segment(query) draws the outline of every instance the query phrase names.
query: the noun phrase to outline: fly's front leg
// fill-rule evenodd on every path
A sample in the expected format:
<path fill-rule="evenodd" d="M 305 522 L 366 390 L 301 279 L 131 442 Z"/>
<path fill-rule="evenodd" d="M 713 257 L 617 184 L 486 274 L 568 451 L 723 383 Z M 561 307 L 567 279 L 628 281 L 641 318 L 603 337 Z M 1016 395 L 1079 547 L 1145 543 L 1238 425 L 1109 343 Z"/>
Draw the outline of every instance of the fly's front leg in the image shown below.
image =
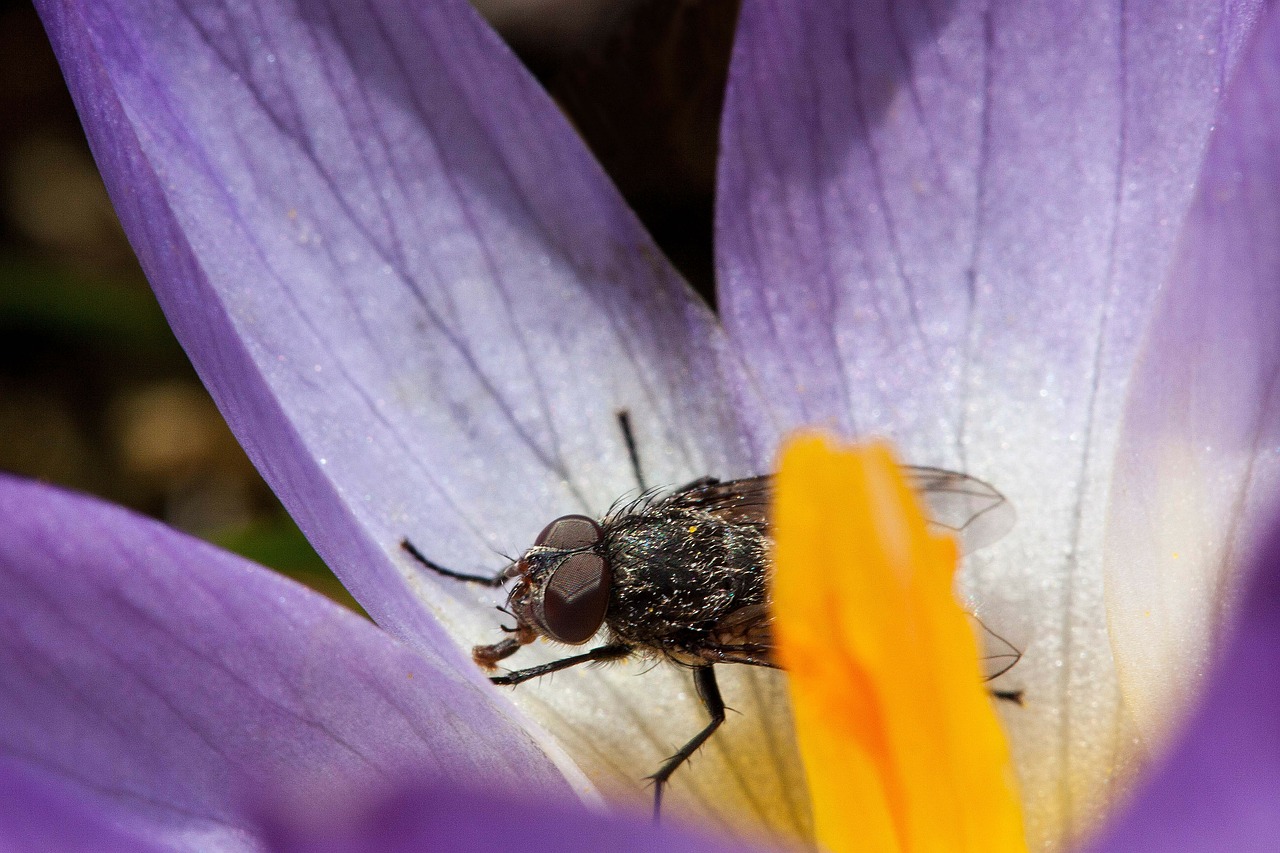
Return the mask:
<path fill-rule="evenodd" d="M 501 587 L 505 581 L 509 579 L 508 571 L 504 570 L 495 576 L 478 575 L 462 573 L 446 568 L 429 559 L 406 538 L 401 540 L 400 547 L 423 566 L 443 576 L 467 582 L 495 588 Z"/>
<path fill-rule="evenodd" d="M 585 663 L 597 662 L 621 659 L 631 654 L 634 649 L 630 646 L 619 644 L 612 644 L 595 648 L 585 653 L 498 676 L 493 676 L 489 679 L 496 685 L 513 686 L 529 680 Z"/>
<path fill-rule="evenodd" d="M 689 741 L 651 776 L 655 786 L 654 811 L 654 822 L 659 820 L 663 788 L 675 770 L 690 758 L 711 736 L 726 719 L 726 709 L 719 690 L 713 666 L 707 665 L 694 669 L 694 681 L 697 692 L 711 719 L 708 725 Z"/>

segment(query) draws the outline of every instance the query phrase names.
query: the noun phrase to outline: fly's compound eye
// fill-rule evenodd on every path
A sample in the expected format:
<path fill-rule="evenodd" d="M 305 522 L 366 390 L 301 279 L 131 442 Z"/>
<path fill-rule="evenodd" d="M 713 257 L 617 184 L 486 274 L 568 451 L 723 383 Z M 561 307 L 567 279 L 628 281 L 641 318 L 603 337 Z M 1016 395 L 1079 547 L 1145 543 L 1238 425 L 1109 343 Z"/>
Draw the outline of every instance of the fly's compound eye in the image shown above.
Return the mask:
<path fill-rule="evenodd" d="M 535 540 L 535 546 L 555 551 L 570 551 L 549 574 L 535 598 L 534 617 L 543 633 L 555 640 L 568 644 L 581 644 L 593 636 L 603 623 L 609 600 L 611 577 L 608 564 L 604 557 L 590 550 L 602 542 L 604 535 L 596 521 L 584 515 L 566 515 L 556 519 L 546 526 Z"/>
<path fill-rule="evenodd" d="M 609 601 L 611 577 L 607 561 L 600 555 L 593 552 L 584 551 L 569 555 L 553 570 L 542 591 L 536 612 L 541 628 L 549 637 L 560 642 L 573 645 L 585 642 L 593 636 L 603 623 Z M 559 519 L 554 525 L 567 519 Z"/>
<path fill-rule="evenodd" d="M 568 515 L 557 518 L 547 525 L 535 540 L 535 545 L 565 551 L 585 549 L 596 545 L 602 540 L 603 534 L 598 524 L 591 518 L 581 515 Z"/>

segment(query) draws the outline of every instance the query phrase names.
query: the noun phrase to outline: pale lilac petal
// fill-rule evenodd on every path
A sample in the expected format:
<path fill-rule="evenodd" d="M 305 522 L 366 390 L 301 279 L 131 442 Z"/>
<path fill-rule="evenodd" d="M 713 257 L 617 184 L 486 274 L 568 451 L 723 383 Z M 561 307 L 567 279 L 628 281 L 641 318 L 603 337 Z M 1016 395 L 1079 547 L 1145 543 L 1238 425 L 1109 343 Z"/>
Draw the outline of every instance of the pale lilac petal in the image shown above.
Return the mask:
<path fill-rule="evenodd" d="M 1183 713 L 1212 657 L 1214 641 L 1226 630 L 1242 560 L 1275 506 L 1280 473 L 1280 16 L 1270 12 L 1228 93 L 1173 266 L 1132 384 L 1113 487 L 1107 554 L 1108 609 L 1124 700 L 1152 750 Z"/>
<path fill-rule="evenodd" d="M 174 326 L 237 434 L 322 552 L 379 622 L 404 635 L 421 632 L 421 602 L 404 589 L 417 572 L 397 554 L 398 572 L 387 565 L 401 535 L 411 534 L 439 561 L 469 569 L 500 566 L 495 551 L 524 547 L 554 513 L 601 509 L 635 485 L 614 411 L 630 408 L 649 478 L 664 483 L 742 463 L 733 416 L 718 403 L 714 324 L 663 260 L 554 108 L 465 2 L 330 4 L 317 0 L 265 2 L 50 2 L 41 7 L 123 221 Z"/>
<path fill-rule="evenodd" d="M 1108 780 L 1123 733 L 1114 668 L 1107 640 L 1101 562 L 1104 514 L 1128 372 L 1190 199 L 1216 105 L 1260 4 L 1196 0 L 1153 4 L 1033 2 L 990 4 L 960 2 L 745 3 L 726 107 L 717 230 L 723 318 L 785 426 L 824 422 L 852 433 L 889 435 L 911 462 L 958 468 L 989 481 L 1011 498 L 1020 516 L 1014 533 L 970 562 L 965 583 L 985 621 L 1027 653 L 1005 682 L 1027 690 L 1024 709 L 1008 709 L 1033 843 L 1083 830 L 1110 794 Z"/>
<path fill-rule="evenodd" d="M 115 826 L 152 842 L 203 850 L 248 849 L 255 843 L 256 824 L 243 810 L 250 797 L 268 793 L 317 801 L 338 800 L 391 783 L 410 771 L 494 786 L 535 787 L 551 796 L 574 796 L 559 772 L 486 693 L 440 658 L 413 652 L 353 613 L 274 573 L 120 509 L 44 486 L 3 477 L 0 486 L 0 731 L 0 757 L 70 787 Z"/>
<path fill-rule="evenodd" d="M 1212 678 L 1208 680 L 1200 708 L 1179 734 L 1177 743 L 1140 782 L 1136 798 L 1095 848 L 1116 853 L 1242 851 L 1273 851 L 1280 836 L 1280 640 L 1280 529 L 1272 519 L 1271 529 L 1252 561 L 1254 570 Z M 1268 26 L 1265 67 L 1251 63 L 1249 89 L 1267 91 L 1271 110 L 1280 87 L 1275 59 L 1280 26 Z M 1274 126 L 1274 119 L 1243 108 L 1232 117 L 1250 115 Z M 1264 102 L 1237 90 L 1233 105 L 1250 100 L 1259 108 Z M 1276 164 L 1275 133 L 1271 133 L 1271 165 Z M 1235 138 L 1244 124 L 1224 134 Z M 1224 141 L 1214 151 L 1232 145 Z"/>
<path fill-rule="evenodd" d="M 162 847 L 134 836 L 111 822 L 112 810 L 93 807 L 79 792 L 65 785 L 59 785 L 11 762 L 0 759 L 0 848 L 9 853 L 116 853 L 157 853 Z"/>
<path fill-rule="evenodd" d="M 668 821 L 656 826 L 651 817 L 640 813 L 614 814 L 589 811 L 576 804 L 528 794 L 509 794 L 419 784 L 406 786 L 381 801 L 309 819 L 293 816 L 271 820 L 271 849 L 284 853 L 408 853 L 454 850 L 472 853 L 501 853 L 517 849 L 523 853 L 576 853 L 661 851 L 665 853 L 728 853 L 734 851 L 749 853 L 762 847 L 715 838 Z"/>
<path fill-rule="evenodd" d="M 39 4 L 121 218 L 174 328 L 238 437 L 322 555 L 382 626 L 413 643 L 437 649 L 498 639 L 497 597 L 426 573 L 397 548 L 406 534 L 433 559 L 462 571 L 495 572 L 554 516 L 569 512 L 601 513 L 636 484 L 614 413 L 629 409 L 649 484 L 674 484 L 697 476 L 754 473 L 765 454 L 742 444 L 737 412 L 724 395 L 723 334 L 641 229 L 563 118 L 496 37 L 462 0 L 341 2 L 321 0 L 44 0 Z M 686 673 L 665 667 L 639 680 L 638 666 L 568 672 L 514 694 L 596 778 L 645 798 L 642 779 L 705 721 Z M 728 698 L 743 714 L 678 783 L 678 793 L 799 823 L 794 771 L 784 712 L 755 710 L 782 695 L 764 673 L 740 672 Z M 530 649 L 512 662 L 523 666 L 547 659 L 553 651 Z M 479 670 L 457 649 L 454 664 L 481 685 Z"/>

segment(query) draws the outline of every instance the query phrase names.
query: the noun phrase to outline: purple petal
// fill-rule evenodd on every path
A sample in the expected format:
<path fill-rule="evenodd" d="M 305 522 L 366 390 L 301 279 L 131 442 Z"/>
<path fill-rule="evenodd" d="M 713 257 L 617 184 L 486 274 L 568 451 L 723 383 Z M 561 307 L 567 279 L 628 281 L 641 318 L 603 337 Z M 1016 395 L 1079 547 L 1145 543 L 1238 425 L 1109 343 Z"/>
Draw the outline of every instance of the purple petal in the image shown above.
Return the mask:
<path fill-rule="evenodd" d="M 254 824 L 241 812 L 245 797 L 264 790 L 315 800 L 340 799 L 389 782 L 410 771 L 487 784 L 533 785 L 553 796 L 573 796 L 561 775 L 485 693 L 439 657 L 415 653 L 343 608 L 258 566 L 113 507 L 30 483 L 0 477 L 0 699 L 0 755 L 75 789 L 118 827 L 156 842 L 214 849 L 251 847 Z"/>
<path fill-rule="evenodd" d="M 406 558 L 389 565 L 401 535 L 412 534 L 434 559 L 466 569 L 501 566 L 493 551 L 523 548 L 554 513 L 602 509 L 635 484 L 614 412 L 630 409 L 649 479 L 664 483 L 744 464 L 733 413 L 720 403 L 714 320 L 666 264 L 546 97 L 465 2 L 369 2 L 358 7 L 308 0 L 253 3 L 51 2 L 40 5 L 123 221 L 176 330 L 246 448 L 324 555 L 380 623 L 399 634 L 430 637 L 408 578 L 421 576 Z"/>
<path fill-rule="evenodd" d="M 654 247 L 562 117 L 499 41 L 461 0 L 290 1 L 44 0 L 39 4 L 122 220 L 179 337 L 246 449 L 329 564 L 384 628 L 428 649 L 498 640 L 497 598 L 424 571 L 397 549 L 406 534 L 434 560 L 463 571 L 494 572 L 556 515 L 579 511 L 600 513 L 636 484 L 614 413 L 629 409 L 650 484 L 755 472 L 763 452 L 746 449 L 724 386 L 723 334 Z M 685 672 L 665 670 L 634 680 L 638 667 L 560 673 L 553 684 L 523 686 L 515 700 L 545 723 L 590 774 L 642 796 L 642 779 L 706 720 Z M 776 679 L 748 671 L 734 675 L 726 699 L 744 713 L 677 783 L 689 796 L 802 824 L 803 798 Z M 450 653 L 455 665 L 480 684 L 480 673 L 461 653 Z M 550 657 L 531 648 L 513 662 L 526 666 Z"/>
<path fill-rule="evenodd" d="M 1254 571 L 1214 675 L 1203 694 L 1204 702 L 1183 730 L 1176 746 L 1142 782 L 1135 800 L 1104 835 L 1096 850 L 1105 851 L 1272 851 L 1280 834 L 1280 701 L 1280 526 L 1273 524 L 1254 566 Z M 1266 90 L 1271 111 L 1280 88 L 1275 59 L 1280 36 L 1280 16 L 1271 15 L 1272 25 L 1268 27 L 1267 69 L 1255 64 L 1249 73 L 1259 85 L 1253 95 Z M 1253 107 L 1263 107 L 1267 99 L 1241 95 L 1240 100 L 1253 100 Z M 1274 127 L 1274 116 L 1249 113 Z M 1272 134 L 1270 163 L 1274 168 L 1276 137 Z M 1246 125 L 1237 126 L 1247 136 Z"/>
<path fill-rule="evenodd" d="M 7 761 L 0 760 L 0 848 L 11 853 L 43 853 L 48 850 L 63 853 L 152 853 L 163 848 L 128 833 L 112 825 L 103 811 L 86 802 L 82 792 L 58 786 Z"/>
<path fill-rule="evenodd" d="M 499 795 L 489 791 L 465 790 L 421 784 L 406 787 L 380 802 L 350 809 L 335 820 L 333 814 L 308 820 L 297 817 L 272 821 L 272 849 L 286 853 L 338 853 L 393 853 L 430 850 L 499 851 L 586 853 L 593 851 L 652 851 L 724 853 L 762 849 L 712 837 L 667 823 L 657 827 L 649 816 L 608 814 L 589 811 L 577 804 L 541 797 Z"/>
<path fill-rule="evenodd" d="M 822 3 L 748 4 L 744 10 L 724 119 L 718 229 L 724 323 L 757 373 L 781 424 L 828 423 L 852 433 L 889 435 L 912 462 L 956 467 L 996 485 L 1019 510 L 1015 533 L 969 562 L 965 587 L 987 624 L 1026 653 L 1001 685 L 1025 689 L 1027 707 L 1005 711 L 1018 757 L 1032 843 L 1077 832 L 1098 816 L 1124 735 L 1103 606 L 1102 539 L 1107 493 L 1129 368 L 1169 261 L 1220 95 L 1258 3 L 1042 3 L 849 3 L 841 13 Z"/>
<path fill-rule="evenodd" d="M 1010 498 L 1020 515 L 1016 531 L 967 566 L 966 588 L 987 625 L 1026 652 L 1001 685 L 1026 689 L 1026 707 L 1005 711 L 1017 753 L 1032 845 L 1082 830 L 1105 802 L 1122 735 L 1115 672 L 1107 637 L 1101 565 L 1104 514 L 1127 377 L 1192 192 L 1217 102 L 1260 4 L 1203 0 L 1139 5 L 1103 2 L 1041 3 L 847 3 L 746 3 L 725 113 L 718 221 L 721 298 L 726 326 L 758 374 L 782 426 L 824 421 L 849 432 L 885 434 L 899 443 L 908 461 L 957 468 L 988 481 Z"/>
<path fill-rule="evenodd" d="M 1167 286 L 1139 360 L 1126 413 L 1120 458 L 1115 474 L 1108 542 L 1108 601 L 1113 642 L 1125 703 L 1153 749 L 1183 712 L 1211 658 L 1235 597 L 1240 561 L 1274 509 L 1280 471 L 1280 165 L 1280 16 L 1270 12 L 1228 92 Z"/>

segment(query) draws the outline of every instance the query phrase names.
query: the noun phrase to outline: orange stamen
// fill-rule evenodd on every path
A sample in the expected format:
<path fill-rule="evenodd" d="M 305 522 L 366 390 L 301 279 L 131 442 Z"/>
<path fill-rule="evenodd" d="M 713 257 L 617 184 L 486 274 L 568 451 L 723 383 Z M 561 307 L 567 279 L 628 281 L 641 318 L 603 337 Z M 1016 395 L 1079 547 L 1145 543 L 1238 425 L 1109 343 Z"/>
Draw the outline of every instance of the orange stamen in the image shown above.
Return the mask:
<path fill-rule="evenodd" d="M 953 579 L 959 554 L 952 538 L 931 533 L 915 496 L 886 445 L 838 448 L 819 436 L 792 439 L 781 456 L 773 518 L 776 548 L 772 595 L 779 655 L 788 672 L 800 747 L 813 799 L 818 842 L 832 851 L 1005 851 L 1026 849 L 1008 745 L 983 682 L 977 642 L 967 615 L 954 598 Z"/>

